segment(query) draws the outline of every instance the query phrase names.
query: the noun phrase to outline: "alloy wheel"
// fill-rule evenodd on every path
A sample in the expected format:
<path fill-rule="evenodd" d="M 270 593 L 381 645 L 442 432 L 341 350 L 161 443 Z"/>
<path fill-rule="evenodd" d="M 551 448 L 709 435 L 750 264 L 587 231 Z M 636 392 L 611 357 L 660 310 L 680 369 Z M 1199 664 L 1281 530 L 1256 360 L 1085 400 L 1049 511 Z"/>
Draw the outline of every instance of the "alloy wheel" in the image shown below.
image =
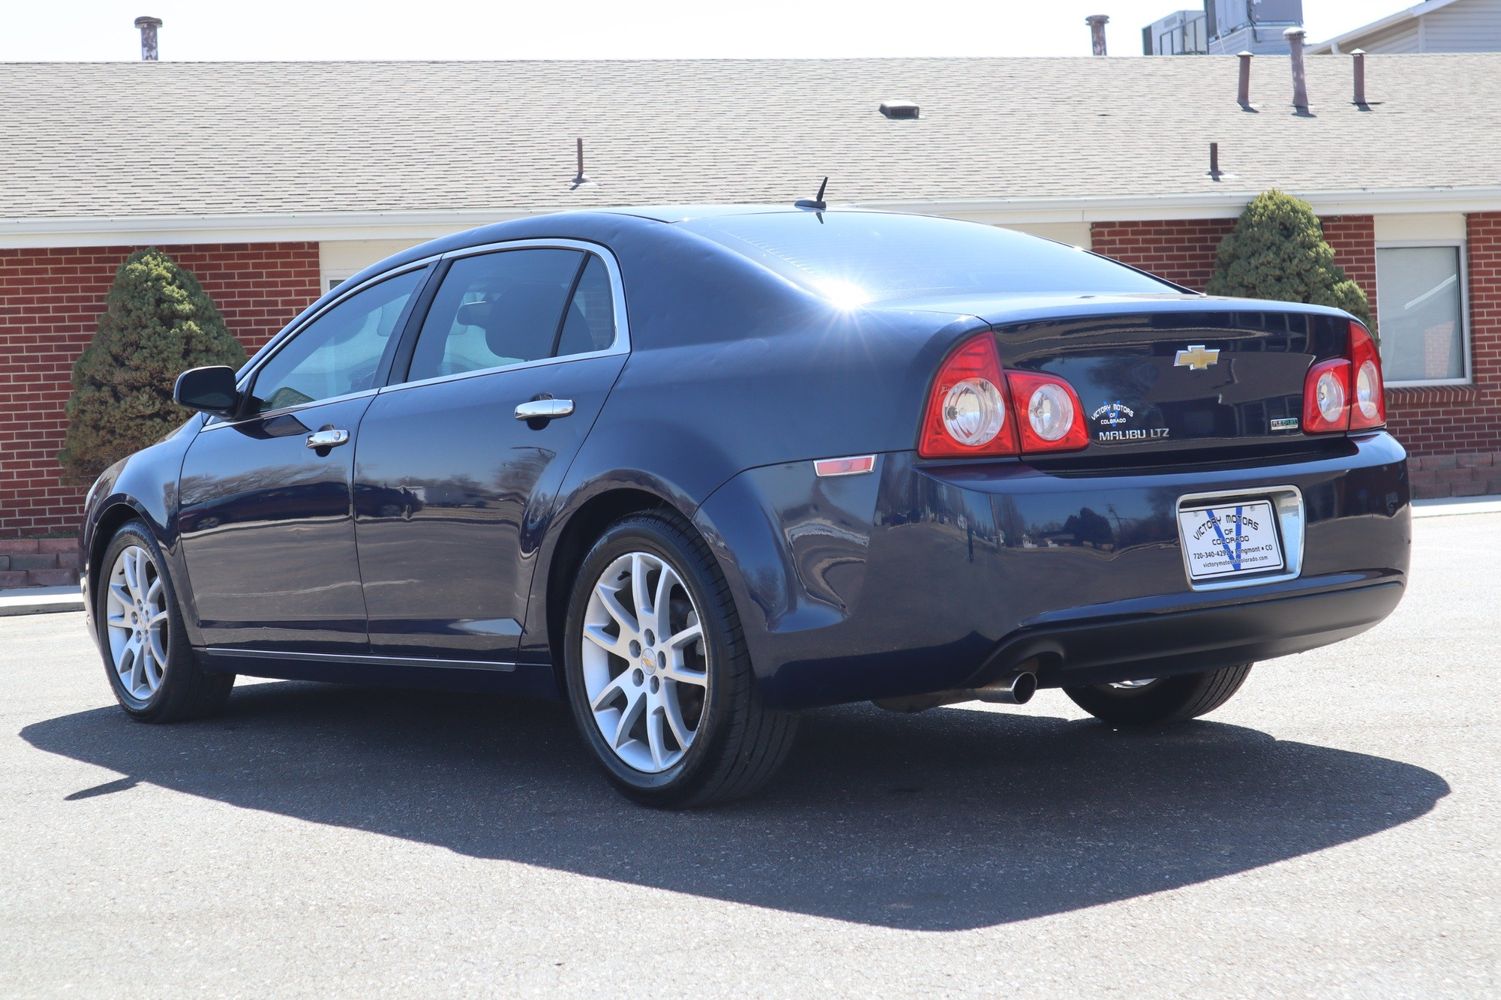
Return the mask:
<path fill-rule="evenodd" d="M 140 546 L 130 545 L 120 551 L 108 576 L 105 616 L 111 661 L 122 688 L 131 698 L 143 702 L 148 701 L 160 687 L 167 667 L 168 655 L 169 618 L 163 580 L 149 554 Z"/>
<path fill-rule="evenodd" d="M 710 682 L 706 646 L 697 608 L 680 574 L 662 556 L 635 550 L 612 560 L 592 587 L 584 616 L 581 644 L 583 682 L 593 720 L 606 744 L 621 761 L 640 772 L 659 773 L 678 765 L 692 744 L 705 714 Z"/>

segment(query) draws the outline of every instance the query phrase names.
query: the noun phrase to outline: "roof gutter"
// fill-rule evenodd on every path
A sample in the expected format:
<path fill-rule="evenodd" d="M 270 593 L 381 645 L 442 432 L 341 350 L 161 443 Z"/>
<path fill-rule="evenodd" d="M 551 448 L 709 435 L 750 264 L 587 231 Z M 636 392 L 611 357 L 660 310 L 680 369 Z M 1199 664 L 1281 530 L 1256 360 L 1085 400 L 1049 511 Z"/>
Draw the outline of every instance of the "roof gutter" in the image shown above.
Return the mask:
<path fill-rule="evenodd" d="M 0 219 L 0 248 L 18 248 L 407 239 L 414 242 L 499 221 L 568 209 L 561 205 L 449 211 L 152 216 Z M 1077 223 L 1238 217 L 1259 189 L 1189 194 L 1116 197 L 863 201 L 849 207 L 944 216 L 992 224 Z M 1321 215 L 1375 215 L 1423 213 L 1468 213 L 1501 211 L 1501 187 L 1296 192 Z"/>
<path fill-rule="evenodd" d="M 1237 218 L 1261 189 L 1194 194 L 1042 199 L 1004 199 L 949 201 L 871 201 L 858 203 L 857 208 L 934 214 L 996 224 L 1133 221 L 1221 218 Z M 1432 213 L 1468 213 L 1501 211 L 1501 186 L 1464 188 L 1310 191 L 1294 191 L 1321 216 Z"/>
<path fill-rule="evenodd" d="M 1449 5 L 1456 0 L 1426 0 L 1426 1 L 1350 31 L 1323 42 L 1308 47 L 1307 52 L 1311 54 L 1343 54 L 1347 43 L 1421 17 Z"/>
<path fill-rule="evenodd" d="M 158 215 L 74 217 L 0 218 L 0 248 L 19 248 L 181 244 L 410 239 L 417 242 L 456 231 L 560 209 L 529 210 L 513 208 L 485 210 L 341 213 L 281 213 L 167 216 Z"/>

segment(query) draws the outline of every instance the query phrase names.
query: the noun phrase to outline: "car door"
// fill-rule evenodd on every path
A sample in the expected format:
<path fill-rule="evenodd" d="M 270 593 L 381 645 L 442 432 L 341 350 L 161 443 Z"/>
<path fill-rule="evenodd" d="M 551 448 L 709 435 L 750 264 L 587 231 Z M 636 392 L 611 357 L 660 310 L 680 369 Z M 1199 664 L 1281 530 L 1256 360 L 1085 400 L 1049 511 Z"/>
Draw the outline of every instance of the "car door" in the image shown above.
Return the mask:
<path fill-rule="evenodd" d="M 424 265 L 360 288 L 317 314 L 256 368 L 243 385 L 245 401 L 241 419 L 208 421 L 187 451 L 180 478 L 178 522 L 197 620 L 207 646 L 282 652 L 364 653 L 368 646 L 352 514 L 352 474 L 358 426 L 390 367 L 402 325 L 430 268 Z"/>
<path fill-rule="evenodd" d="M 587 244 L 529 243 L 458 256 L 449 262 L 419 330 L 411 341 L 405 381 L 382 390 L 365 416 L 356 457 L 355 484 L 359 555 L 373 654 L 504 664 L 515 654 L 525 613 L 538 535 L 563 479 L 625 361 L 627 347 L 618 270 L 607 252 Z"/>

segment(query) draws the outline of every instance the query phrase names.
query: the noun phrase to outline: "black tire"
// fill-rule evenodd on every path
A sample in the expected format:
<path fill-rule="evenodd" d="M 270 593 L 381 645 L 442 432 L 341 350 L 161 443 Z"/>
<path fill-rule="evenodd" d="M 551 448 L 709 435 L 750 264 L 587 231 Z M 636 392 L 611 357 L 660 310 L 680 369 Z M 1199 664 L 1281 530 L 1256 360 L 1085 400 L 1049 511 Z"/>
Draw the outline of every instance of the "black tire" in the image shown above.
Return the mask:
<path fill-rule="evenodd" d="M 744 637 L 730 591 L 709 548 L 695 532 L 667 513 L 648 513 L 629 516 L 607 529 L 584 558 L 571 591 L 564 633 L 564 665 L 569 699 L 579 730 L 616 789 L 637 802 L 658 807 L 688 807 L 744 797 L 764 786 L 787 756 L 795 735 L 797 716 L 762 704 Z M 594 586 L 616 558 L 639 550 L 668 562 L 688 591 L 703 631 L 707 691 L 694 736 L 675 765 L 654 774 L 637 769 L 622 760 L 604 738 L 588 704 L 581 647 L 587 605 Z"/>
<path fill-rule="evenodd" d="M 1224 704 L 1239 690 L 1251 671 L 1252 663 L 1216 670 L 1162 678 L 1139 688 L 1119 688 L 1106 684 L 1062 688 L 1064 692 L 1081 708 L 1102 721 L 1122 726 L 1152 726 L 1185 721 L 1205 715 Z"/>
<path fill-rule="evenodd" d="M 98 642 L 108 680 L 118 702 L 127 715 L 139 722 L 164 723 L 203 717 L 220 711 L 229 697 L 236 676 L 232 674 L 206 672 L 198 663 L 189 644 L 174 586 L 157 542 L 147 527 L 139 521 L 131 521 L 122 526 L 114 536 L 95 570 L 97 575 L 94 614 Z M 166 614 L 166 663 L 160 675 L 160 684 L 148 698 L 138 698 L 126 689 L 115 669 L 107 621 L 109 606 L 108 593 L 111 573 L 121 552 L 133 545 L 145 550 L 156 577 L 161 580 Z"/>

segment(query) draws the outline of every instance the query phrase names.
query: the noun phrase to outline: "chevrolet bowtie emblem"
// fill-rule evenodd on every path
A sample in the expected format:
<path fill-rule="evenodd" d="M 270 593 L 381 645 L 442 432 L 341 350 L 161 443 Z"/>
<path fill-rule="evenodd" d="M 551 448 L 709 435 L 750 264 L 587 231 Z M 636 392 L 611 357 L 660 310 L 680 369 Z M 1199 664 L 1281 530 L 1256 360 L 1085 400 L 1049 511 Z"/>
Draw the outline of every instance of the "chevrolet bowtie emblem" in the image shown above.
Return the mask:
<path fill-rule="evenodd" d="M 1174 366 L 1179 367 L 1185 366 L 1192 370 L 1205 370 L 1210 366 L 1217 364 L 1220 350 L 1207 350 L 1204 345 L 1191 345 L 1185 350 L 1176 351 Z"/>

